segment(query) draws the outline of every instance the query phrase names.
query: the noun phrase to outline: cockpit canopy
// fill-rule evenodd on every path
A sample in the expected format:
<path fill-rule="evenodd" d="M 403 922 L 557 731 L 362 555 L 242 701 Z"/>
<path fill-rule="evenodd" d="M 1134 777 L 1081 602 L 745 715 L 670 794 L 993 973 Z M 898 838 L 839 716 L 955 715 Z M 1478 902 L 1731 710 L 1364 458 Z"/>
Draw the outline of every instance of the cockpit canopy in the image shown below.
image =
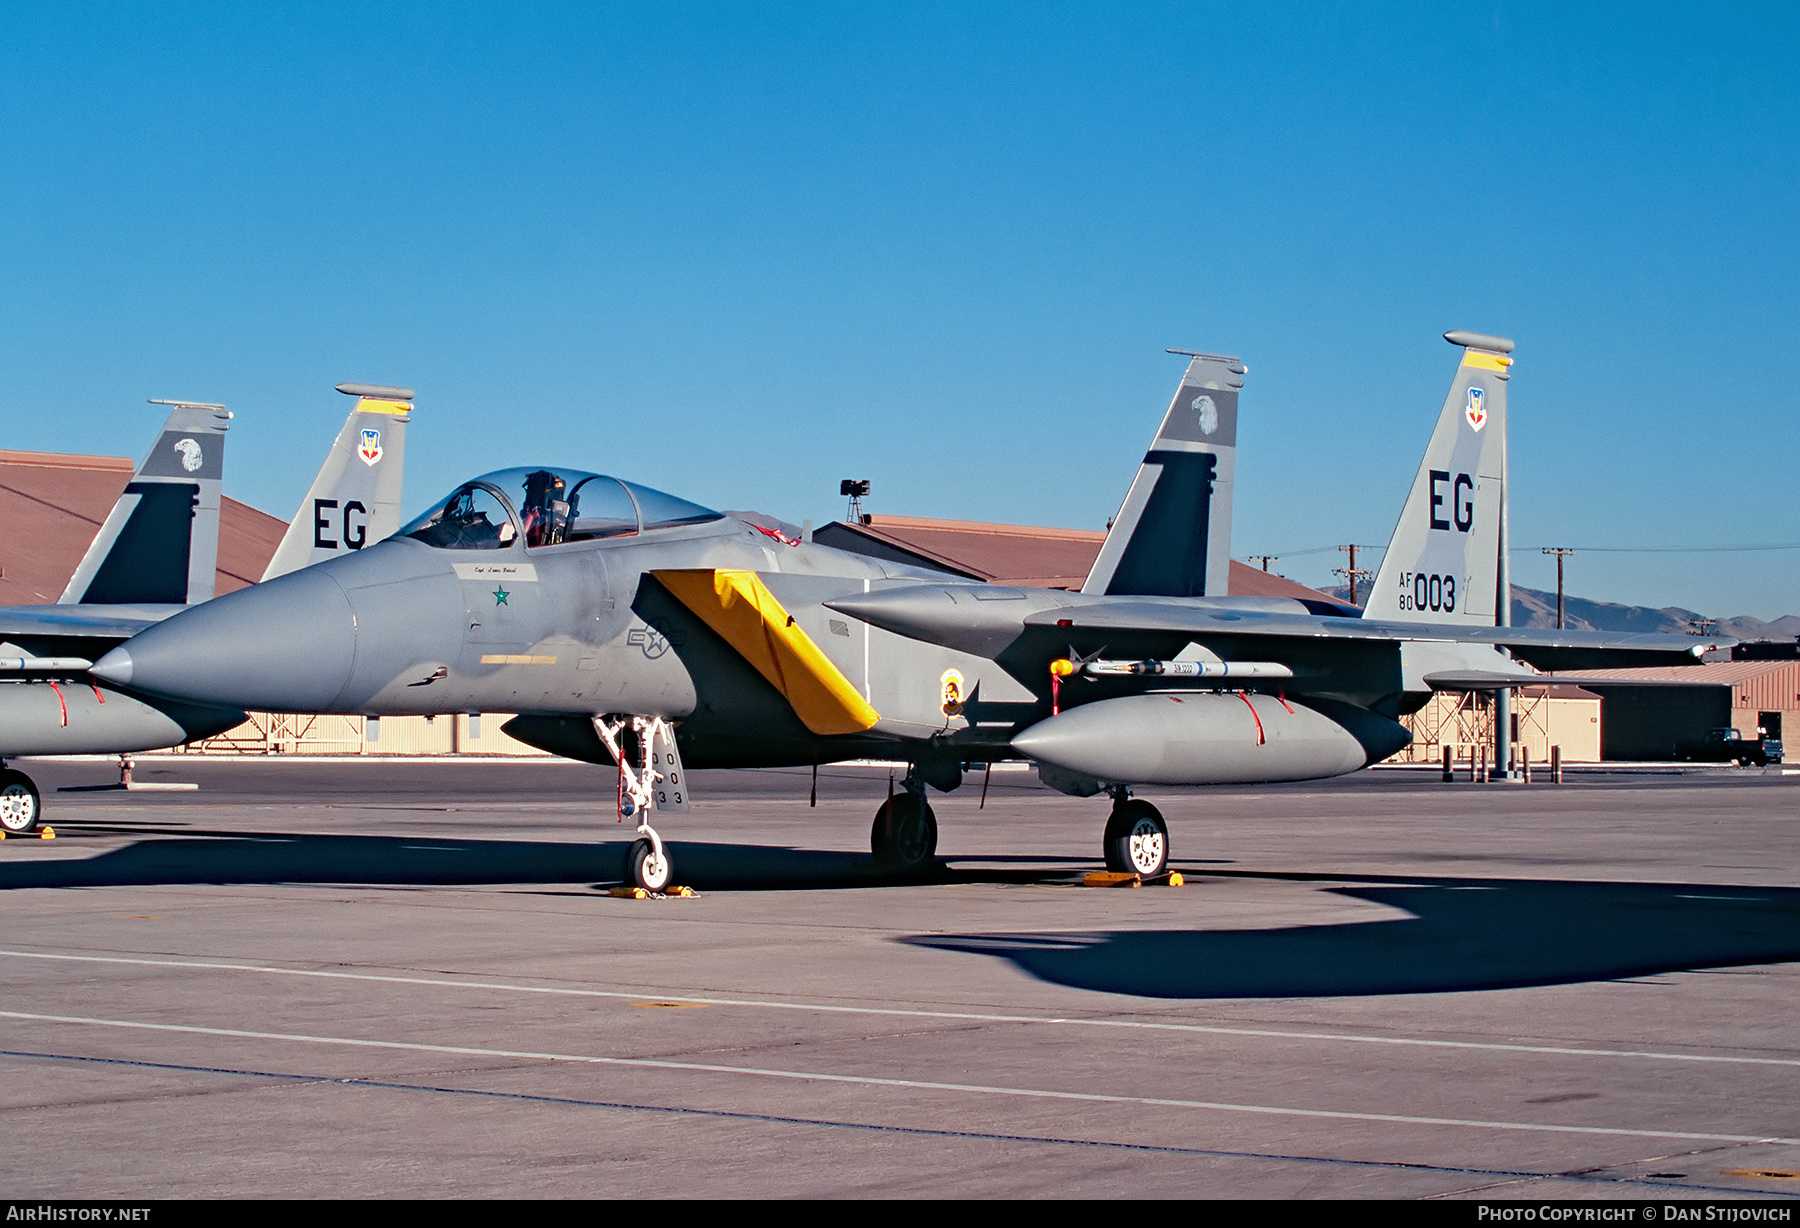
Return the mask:
<path fill-rule="evenodd" d="M 722 520 L 722 514 L 656 490 L 603 475 L 574 470 L 522 467 L 485 474 L 463 485 L 399 532 L 440 549 L 504 549 L 521 539 L 530 548 L 603 538 L 631 536 L 640 532 Z"/>

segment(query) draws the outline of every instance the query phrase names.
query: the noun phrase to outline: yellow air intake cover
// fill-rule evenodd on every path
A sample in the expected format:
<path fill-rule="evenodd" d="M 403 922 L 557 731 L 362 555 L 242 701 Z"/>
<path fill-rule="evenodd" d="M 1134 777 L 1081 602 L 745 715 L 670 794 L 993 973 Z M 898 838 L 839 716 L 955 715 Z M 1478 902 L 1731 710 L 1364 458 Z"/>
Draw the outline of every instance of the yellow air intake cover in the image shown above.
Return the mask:
<path fill-rule="evenodd" d="M 874 726 L 880 717 L 851 683 L 791 617 L 754 571 L 729 569 L 672 569 L 652 571 L 652 575 L 692 612 L 743 656 L 787 700 L 808 730 L 821 736 L 860 733 Z"/>

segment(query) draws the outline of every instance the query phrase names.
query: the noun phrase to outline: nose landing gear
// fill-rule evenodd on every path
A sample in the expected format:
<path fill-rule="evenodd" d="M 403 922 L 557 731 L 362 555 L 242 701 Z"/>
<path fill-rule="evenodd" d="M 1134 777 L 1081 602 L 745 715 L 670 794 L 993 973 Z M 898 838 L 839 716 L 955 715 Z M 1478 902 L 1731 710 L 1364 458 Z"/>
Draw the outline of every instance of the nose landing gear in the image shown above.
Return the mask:
<path fill-rule="evenodd" d="M 639 839 L 631 844 L 626 854 L 623 877 L 628 884 L 653 892 L 664 892 L 672 882 L 672 858 L 664 842 L 648 821 L 652 808 L 684 813 L 690 809 L 685 776 L 676 745 L 673 727 L 663 718 L 635 716 L 609 721 L 602 717 L 593 717 L 593 726 L 619 766 L 618 813 L 620 820 L 636 816 Z M 629 724 L 636 747 L 623 742 L 620 736 Z"/>

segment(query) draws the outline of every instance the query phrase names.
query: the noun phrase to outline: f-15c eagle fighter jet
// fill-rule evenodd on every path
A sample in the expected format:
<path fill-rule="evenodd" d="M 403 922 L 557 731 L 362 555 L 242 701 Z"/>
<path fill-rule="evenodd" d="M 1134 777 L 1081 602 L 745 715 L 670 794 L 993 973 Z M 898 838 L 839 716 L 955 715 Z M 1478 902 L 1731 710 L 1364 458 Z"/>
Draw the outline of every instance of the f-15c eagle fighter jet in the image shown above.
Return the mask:
<path fill-rule="evenodd" d="M 648 817 L 688 806 L 683 767 L 803 765 L 866 757 L 906 760 L 906 787 L 878 810 L 871 838 L 877 859 L 900 872 L 921 869 L 935 854 L 936 824 L 924 788 L 954 789 L 969 765 L 1030 758 L 1050 785 L 1075 796 L 1111 795 L 1103 843 L 1109 866 L 1156 875 L 1169 857 L 1166 823 L 1131 787 L 1309 779 L 1353 771 L 1397 752 L 1410 738 L 1398 718 L 1438 689 L 1489 689 L 1543 678 L 1523 667 L 1690 660 L 1717 640 L 1505 627 L 1505 396 L 1512 342 L 1452 332 L 1461 361 L 1367 611 L 1321 602 L 1223 595 L 1241 362 L 1195 353 L 1082 592 L 985 585 L 814 544 L 789 526 L 749 513 L 723 513 L 610 476 L 559 466 L 508 469 L 467 481 L 384 543 L 218 599 L 150 628 L 97 662 L 93 673 L 120 687 L 188 702 L 305 713 L 385 714 L 521 713 L 505 727 L 516 738 L 568 757 L 619 766 L 618 812 L 640 819 L 627 876 L 652 890 L 670 882 L 672 857 Z"/>
<path fill-rule="evenodd" d="M 138 632 L 213 597 L 218 556 L 224 440 L 232 414 L 222 405 L 164 401 L 174 407 L 160 435 L 101 526 L 57 604 L 0 607 L 0 761 L 14 756 L 89 753 L 121 754 L 176 745 L 223 732 L 241 723 L 247 714 L 234 705 L 196 704 L 131 694 L 97 684 L 89 663 Z M 379 541 L 399 527 L 404 435 L 411 411 L 411 389 L 343 383 L 338 391 L 359 397 L 262 578 L 267 581 L 323 559 Z M 0 764 L 0 832 L 25 835 L 39 824 L 42 798 L 27 774 Z"/>

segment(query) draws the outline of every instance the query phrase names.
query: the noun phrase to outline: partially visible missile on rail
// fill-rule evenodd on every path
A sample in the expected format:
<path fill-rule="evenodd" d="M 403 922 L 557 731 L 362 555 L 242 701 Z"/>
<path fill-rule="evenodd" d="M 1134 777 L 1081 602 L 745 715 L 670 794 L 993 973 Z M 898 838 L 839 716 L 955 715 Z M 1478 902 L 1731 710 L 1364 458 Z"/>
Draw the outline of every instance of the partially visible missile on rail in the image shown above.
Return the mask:
<path fill-rule="evenodd" d="M 1032 759 L 1113 784 L 1180 785 L 1269 782 L 1321 778 L 1350 772 L 1391 755 L 1411 741 L 1408 732 L 1397 722 L 1351 705 L 1322 700 L 1290 701 L 1272 695 L 1231 692 L 1155 693 L 1097 701 L 1069 709 L 1028 728 L 1012 740 L 1013 748 Z"/>
<path fill-rule="evenodd" d="M 13 656 L 0 658 L 0 674 L 24 673 L 29 674 L 57 673 L 62 674 L 82 674 L 91 668 L 92 662 L 85 658 L 67 657 Z"/>
<path fill-rule="evenodd" d="M 1210 660 L 1115 660 L 1097 659 L 1078 662 L 1066 660 L 1051 663 L 1051 672 L 1063 676 L 1074 674 L 1090 676 L 1128 676 L 1209 679 L 1291 679 L 1296 675 L 1292 667 L 1276 662 L 1226 661 L 1215 658 Z"/>

